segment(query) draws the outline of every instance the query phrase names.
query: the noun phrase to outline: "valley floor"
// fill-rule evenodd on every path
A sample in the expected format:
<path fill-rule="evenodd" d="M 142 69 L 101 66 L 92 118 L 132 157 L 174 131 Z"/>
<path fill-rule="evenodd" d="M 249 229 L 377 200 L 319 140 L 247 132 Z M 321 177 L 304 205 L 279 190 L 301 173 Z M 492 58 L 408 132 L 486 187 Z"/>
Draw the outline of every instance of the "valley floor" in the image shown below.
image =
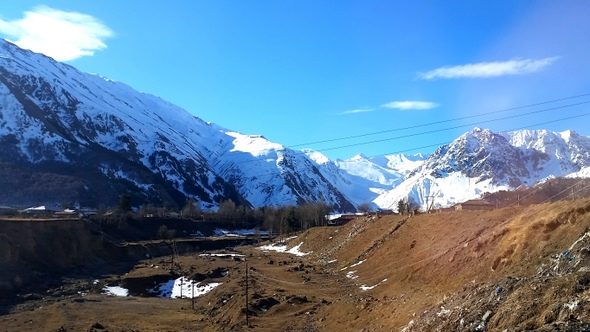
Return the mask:
<path fill-rule="evenodd" d="M 198 253 L 174 257 L 174 264 L 170 256 L 141 261 L 124 275 L 106 276 L 95 280 L 69 280 L 61 287 L 40 295 L 32 293 L 29 300 L 13 308 L 0 318 L 0 331 L 243 331 L 516 331 L 590 331 L 590 233 L 590 199 L 483 211 L 462 211 L 413 216 L 374 216 L 359 218 L 343 226 L 315 228 L 286 240 L 287 248 L 274 246 L 278 250 L 293 248 L 290 252 L 264 251 L 257 245 L 216 252 L 233 254 L 224 256 L 203 256 Z M 205 283 L 222 283 L 206 294 L 196 298 L 194 311 L 190 299 L 159 298 L 145 292 L 154 285 L 181 276 L 191 277 Z M 132 296 L 120 297 L 102 294 L 106 285 L 126 287 Z M 245 321 L 246 263 L 248 267 L 249 327 Z"/>

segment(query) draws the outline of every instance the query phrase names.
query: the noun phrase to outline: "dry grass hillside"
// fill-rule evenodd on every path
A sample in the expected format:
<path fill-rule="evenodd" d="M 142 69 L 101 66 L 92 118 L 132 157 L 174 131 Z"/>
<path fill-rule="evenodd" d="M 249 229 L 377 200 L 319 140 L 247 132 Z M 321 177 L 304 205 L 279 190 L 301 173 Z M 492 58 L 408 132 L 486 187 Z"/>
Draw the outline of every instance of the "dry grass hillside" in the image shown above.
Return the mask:
<path fill-rule="evenodd" d="M 362 293 L 369 302 L 360 306 L 348 306 L 348 311 L 333 305 L 324 311 L 325 318 L 320 326 L 326 330 L 348 327 L 361 330 L 368 327 L 378 330 L 382 328 L 392 329 L 401 328 L 413 320 L 427 308 L 438 304 L 451 295 L 473 285 L 493 284 L 511 276 L 533 276 L 543 264 L 547 264 L 552 256 L 570 247 L 590 227 L 590 200 L 578 200 L 531 206 L 524 208 L 513 207 L 489 211 L 466 211 L 424 215 L 407 218 L 396 216 L 378 218 L 372 217 L 361 219 L 340 228 L 313 229 L 302 235 L 297 241 L 304 241 L 303 251 L 310 250 L 314 253 L 308 257 L 320 263 L 338 259 L 333 269 L 336 273 L 351 273 L 352 281 L 357 287 L 379 285 Z M 359 266 L 350 266 L 363 261 Z M 346 321 L 346 326 L 338 323 Z"/>
<path fill-rule="evenodd" d="M 306 256 L 297 256 L 283 252 L 264 251 L 256 246 L 239 247 L 236 252 L 245 255 L 245 261 L 188 254 L 177 258 L 171 271 L 161 269 L 169 265 L 170 257 L 147 259 L 139 263 L 126 274 L 102 277 L 98 286 L 89 281 L 72 283 L 67 293 L 55 291 L 39 300 L 26 302 L 0 317 L 0 330 L 88 330 L 97 322 L 107 330 L 165 331 L 220 330 L 293 331 L 489 331 L 551 330 L 576 331 L 585 330 L 590 319 L 590 236 L 584 236 L 590 225 L 590 199 L 574 200 L 485 211 L 459 211 L 408 217 L 395 215 L 361 217 L 342 226 L 313 228 L 288 240 L 287 248 L 298 247 Z M 196 300 L 196 308 L 192 311 L 189 299 L 175 300 L 146 297 L 138 293 L 128 298 L 110 297 L 99 293 L 102 285 L 122 284 L 130 289 L 140 289 L 156 279 L 180 275 L 222 282 L 221 286 Z M 245 320 L 245 262 L 249 267 L 249 328 Z M 220 269 L 227 271 L 223 276 L 214 274 Z"/>

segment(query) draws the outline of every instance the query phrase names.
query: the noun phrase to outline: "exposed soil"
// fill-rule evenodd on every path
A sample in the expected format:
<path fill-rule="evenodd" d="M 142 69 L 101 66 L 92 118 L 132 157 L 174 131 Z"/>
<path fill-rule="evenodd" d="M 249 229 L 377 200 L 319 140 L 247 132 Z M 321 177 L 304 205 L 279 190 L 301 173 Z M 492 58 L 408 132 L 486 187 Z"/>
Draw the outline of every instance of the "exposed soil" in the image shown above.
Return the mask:
<path fill-rule="evenodd" d="M 24 303 L 11 308 L 9 313 L 0 317 L 0 330 L 13 331 L 195 331 L 401 331 L 517 331 L 526 330 L 549 331 L 589 331 L 590 313 L 590 236 L 582 237 L 590 227 L 590 199 L 526 206 L 487 211 L 462 211 L 407 217 L 402 216 L 362 217 L 342 226 L 310 229 L 288 242 L 290 248 L 303 242 L 299 250 L 310 253 L 302 257 L 280 252 L 264 252 L 253 246 L 238 247 L 235 252 L 246 257 L 199 256 L 197 252 L 176 256 L 173 264 L 170 256 L 142 260 L 124 273 L 101 278 L 97 284 L 91 278 L 67 280 L 62 286 L 42 293 L 30 294 Z M 185 276 L 201 282 L 221 282 L 220 286 L 195 300 L 195 311 L 191 307 L 191 299 L 158 299 L 144 290 L 164 281 L 179 276 Z M 104 285 L 121 285 L 129 289 L 131 297 L 116 297 L 100 294 Z M 248 312 L 245 307 L 246 263 L 249 267 Z M 246 311 L 250 317 L 246 326 Z"/>

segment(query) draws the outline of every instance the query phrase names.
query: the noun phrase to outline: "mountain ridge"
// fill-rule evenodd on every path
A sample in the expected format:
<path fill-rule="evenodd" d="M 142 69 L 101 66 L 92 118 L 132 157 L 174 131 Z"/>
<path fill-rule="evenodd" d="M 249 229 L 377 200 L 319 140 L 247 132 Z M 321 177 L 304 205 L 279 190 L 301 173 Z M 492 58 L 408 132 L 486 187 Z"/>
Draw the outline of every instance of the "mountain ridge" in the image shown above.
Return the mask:
<path fill-rule="evenodd" d="M 33 166 L 40 169 L 44 163 L 54 164 L 47 170 L 54 172 L 61 166 L 76 166 L 85 169 L 77 178 L 90 190 L 101 182 L 111 183 L 109 190 L 114 192 L 113 196 L 127 192 L 136 193 L 135 202 L 146 201 L 164 205 L 181 206 L 189 197 L 198 200 L 204 208 L 215 208 L 223 199 L 231 199 L 239 203 L 257 207 L 261 204 L 299 204 L 309 201 L 323 201 L 338 210 L 354 210 L 354 206 L 320 175 L 311 162 L 300 161 L 301 173 L 291 169 L 293 160 L 301 159 L 296 151 L 276 146 L 259 155 L 228 148 L 238 143 L 225 128 L 204 121 L 180 108 L 157 97 L 136 91 L 124 84 L 81 72 L 73 67 L 59 63 L 45 56 L 21 49 L 7 41 L 0 41 L 0 95 L 3 115 L 0 124 L 0 138 L 4 151 L 2 161 L 20 166 Z M 231 163 L 236 153 L 255 164 L 258 157 L 274 154 L 276 164 L 266 169 L 275 173 L 275 184 L 262 188 L 247 188 L 241 183 L 233 183 L 220 176 L 222 169 L 214 167 L 210 162 L 215 161 L 216 165 Z M 250 202 L 245 198 L 252 191 L 273 196 L 278 199 Z M 54 192 L 57 200 L 73 200 L 76 195 Z M 81 204 L 92 204 L 92 197 L 82 198 Z M 12 187 L 12 191 L 18 191 L 19 187 Z M 113 199 L 104 204 L 114 204 Z"/>
<path fill-rule="evenodd" d="M 82 72 L 43 55 L 21 49 L 5 40 L 0 41 L 0 171 L 7 175 L 0 182 L 8 191 L 0 195 L 0 202 L 7 204 L 25 204 L 77 202 L 82 205 L 113 206 L 121 193 L 132 193 L 135 204 L 145 202 L 180 208 L 189 198 L 198 201 L 203 209 L 215 209 L 221 201 L 228 199 L 250 207 L 293 205 L 322 201 L 337 211 L 353 211 L 365 202 L 376 208 L 396 210 L 398 200 L 409 200 L 421 208 L 446 207 L 467 200 L 480 197 L 483 193 L 534 185 L 548 178 L 566 176 L 587 176 L 590 163 L 590 139 L 571 130 L 558 133 L 546 130 L 525 130 L 497 133 L 487 129 L 475 128 L 428 155 L 393 154 L 369 157 L 359 154 L 351 158 L 331 160 L 319 152 L 307 149 L 294 150 L 257 135 L 243 134 L 203 120 L 156 96 L 139 92 L 125 84 Z"/>

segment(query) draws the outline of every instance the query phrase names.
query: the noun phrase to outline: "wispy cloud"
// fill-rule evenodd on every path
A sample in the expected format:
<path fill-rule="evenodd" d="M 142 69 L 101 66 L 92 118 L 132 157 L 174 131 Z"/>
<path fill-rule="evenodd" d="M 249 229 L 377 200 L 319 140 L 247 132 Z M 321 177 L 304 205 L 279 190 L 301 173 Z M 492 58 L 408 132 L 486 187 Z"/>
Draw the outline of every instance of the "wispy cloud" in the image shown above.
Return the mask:
<path fill-rule="evenodd" d="M 535 72 L 540 70 L 550 65 L 560 57 L 548 57 L 540 59 L 517 59 L 505 61 L 485 62 L 474 63 L 454 66 L 446 66 L 418 74 L 419 78 L 426 80 L 431 80 L 439 78 L 445 79 L 462 78 L 486 78 L 510 75 L 517 75 Z"/>
<path fill-rule="evenodd" d="M 20 47 L 45 54 L 59 61 L 73 60 L 85 56 L 92 56 L 95 52 L 106 48 L 105 39 L 114 36 L 113 31 L 97 19 L 92 16 L 83 13 L 62 11 L 45 6 L 39 6 L 30 11 L 26 11 L 21 19 L 10 21 L 0 19 L 0 33 Z"/>
<path fill-rule="evenodd" d="M 435 108 L 439 106 L 437 103 L 426 101 L 393 101 L 382 105 L 382 107 L 391 109 L 406 110 L 426 110 Z"/>
<path fill-rule="evenodd" d="M 342 114 L 353 114 L 369 112 L 373 112 L 375 110 L 372 108 L 358 108 L 356 109 L 348 110 L 341 113 Z"/>

